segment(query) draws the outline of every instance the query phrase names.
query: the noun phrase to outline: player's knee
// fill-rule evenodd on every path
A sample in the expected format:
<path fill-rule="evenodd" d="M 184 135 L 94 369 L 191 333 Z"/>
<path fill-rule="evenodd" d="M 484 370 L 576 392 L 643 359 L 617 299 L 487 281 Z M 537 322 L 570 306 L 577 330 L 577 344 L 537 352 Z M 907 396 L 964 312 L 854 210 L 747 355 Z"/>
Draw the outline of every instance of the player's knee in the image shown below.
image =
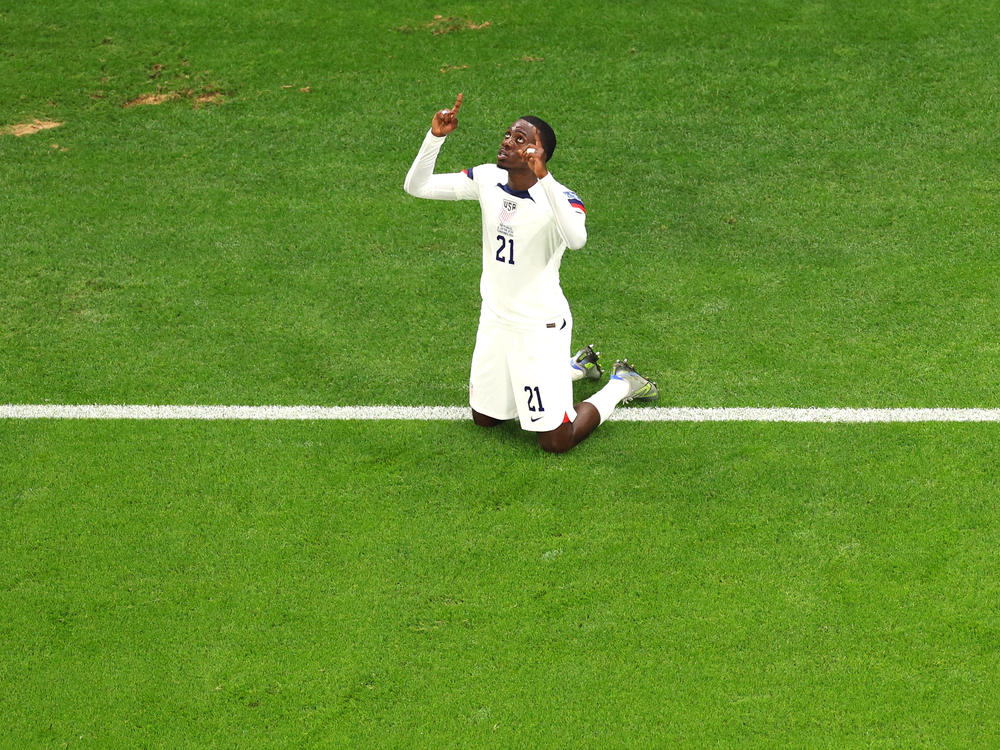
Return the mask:
<path fill-rule="evenodd" d="M 544 451 L 557 454 L 566 452 L 572 448 L 574 444 L 572 431 L 561 428 L 550 432 L 538 433 L 538 441 L 539 445 Z"/>
<path fill-rule="evenodd" d="M 477 426 L 486 427 L 493 427 L 499 425 L 502 421 L 481 413 L 480 413 L 475 410 L 472 410 L 473 421 Z"/>

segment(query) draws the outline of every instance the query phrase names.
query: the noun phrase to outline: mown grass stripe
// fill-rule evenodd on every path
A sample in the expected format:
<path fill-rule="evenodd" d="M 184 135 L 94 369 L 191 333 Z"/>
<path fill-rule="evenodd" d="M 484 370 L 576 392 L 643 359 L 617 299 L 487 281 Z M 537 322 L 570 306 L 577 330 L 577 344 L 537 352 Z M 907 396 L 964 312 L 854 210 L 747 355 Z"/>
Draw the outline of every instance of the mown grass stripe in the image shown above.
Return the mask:
<path fill-rule="evenodd" d="M 449 406 L 331 406 L 151 405 L 124 405 L 102 404 L 82 405 L 30 404 L 0 404 L 0 419 L 182 420 L 239 420 L 264 421 L 353 420 L 357 421 L 392 420 L 459 421 L 469 418 L 469 407 Z M 802 408 L 776 407 L 716 408 L 681 407 L 618 408 L 609 419 L 616 421 L 645 422 L 791 422 L 814 423 L 904 423 L 927 422 L 1000 422 L 1000 409 L 970 408 Z"/>

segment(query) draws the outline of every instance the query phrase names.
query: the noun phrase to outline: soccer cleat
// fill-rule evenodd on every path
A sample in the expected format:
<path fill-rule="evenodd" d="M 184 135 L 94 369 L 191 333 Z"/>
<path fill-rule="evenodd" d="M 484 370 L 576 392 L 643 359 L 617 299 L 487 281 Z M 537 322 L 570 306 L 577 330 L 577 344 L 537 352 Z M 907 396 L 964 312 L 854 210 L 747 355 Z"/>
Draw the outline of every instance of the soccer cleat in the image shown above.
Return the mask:
<path fill-rule="evenodd" d="M 583 377 L 588 379 L 597 380 L 603 375 L 603 371 L 598 362 L 600 354 L 593 349 L 593 345 L 587 345 L 576 353 L 571 360 L 571 367 L 583 373 Z"/>
<path fill-rule="evenodd" d="M 626 358 L 615 362 L 612 368 L 611 378 L 625 381 L 629 387 L 628 395 L 621 402 L 627 403 L 633 400 L 640 401 L 655 401 L 658 397 L 658 388 L 656 383 L 639 374 Z"/>

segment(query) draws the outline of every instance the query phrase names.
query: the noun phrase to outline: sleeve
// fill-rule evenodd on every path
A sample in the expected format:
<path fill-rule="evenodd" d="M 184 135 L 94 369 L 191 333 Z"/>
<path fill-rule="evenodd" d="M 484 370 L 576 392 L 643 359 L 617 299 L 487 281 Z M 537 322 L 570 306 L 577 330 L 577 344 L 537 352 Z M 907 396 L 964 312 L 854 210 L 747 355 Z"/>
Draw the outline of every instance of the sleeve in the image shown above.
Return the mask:
<path fill-rule="evenodd" d="M 404 190 L 409 194 L 419 198 L 446 200 L 465 200 L 478 198 L 478 189 L 472 177 L 471 170 L 457 173 L 433 174 L 436 161 L 446 136 L 440 137 L 435 136 L 429 130 L 405 179 Z"/>
<path fill-rule="evenodd" d="M 586 215 L 584 204 L 576 194 L 557 182 L 550 173 L 543 177 L 539 182 L 553 211 L 558 230 L 565 241 L 569 249 L 580 249 L 587 243 L 587 232 L 585 223 Z"/>

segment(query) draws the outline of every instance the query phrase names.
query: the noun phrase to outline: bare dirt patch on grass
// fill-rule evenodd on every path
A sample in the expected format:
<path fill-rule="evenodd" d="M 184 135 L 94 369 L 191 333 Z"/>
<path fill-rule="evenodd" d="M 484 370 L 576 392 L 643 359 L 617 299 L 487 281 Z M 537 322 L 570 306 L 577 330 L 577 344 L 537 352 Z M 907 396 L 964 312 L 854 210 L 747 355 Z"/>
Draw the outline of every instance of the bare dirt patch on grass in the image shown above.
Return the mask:
<path fill-rule="evenodd" d="M 161 91 L 153 93 L 146 93 L 126 101 L 121 106 L 125 108 L 131 108 L 139 106 L 156 106 L 170 101 L 185 100 L 191 101 L 196 108 L 209 104 L 220 104 L 225 100 L 222 92 L 211 90 L 202 90 L 184 89 L 171 91 Z"/>
<path fill-rule="evenodd" d="M 398 30 L 404 33 L 409 33 L 420 30 L 429 30 L 434 35 L 440 35 L 467 30 L 481 30 L 491 26 L 491 22 L 487 21 L 480 23 L 476 23 L 469 19 L 444 16 L 436 13 L 432 20 L 416 27 L 402 26 Z"/>
<path fill-rule="evenodd" d="M 122 103 L 122 108 L 130 108 L 138 106 L 154 106 L 180 98 L 179 92 L 170 92 L 168 93 L 146 93 Z"/>
<path fill-rule="evenodd" d="M 15 124 L 0 128 L 0 134 L 7 134 L 19 137 L 30 135 L 45 130 L 59 127 L 64 124 L 58 121 L 42 120 L 35 119 L 31 122 Z"/>

